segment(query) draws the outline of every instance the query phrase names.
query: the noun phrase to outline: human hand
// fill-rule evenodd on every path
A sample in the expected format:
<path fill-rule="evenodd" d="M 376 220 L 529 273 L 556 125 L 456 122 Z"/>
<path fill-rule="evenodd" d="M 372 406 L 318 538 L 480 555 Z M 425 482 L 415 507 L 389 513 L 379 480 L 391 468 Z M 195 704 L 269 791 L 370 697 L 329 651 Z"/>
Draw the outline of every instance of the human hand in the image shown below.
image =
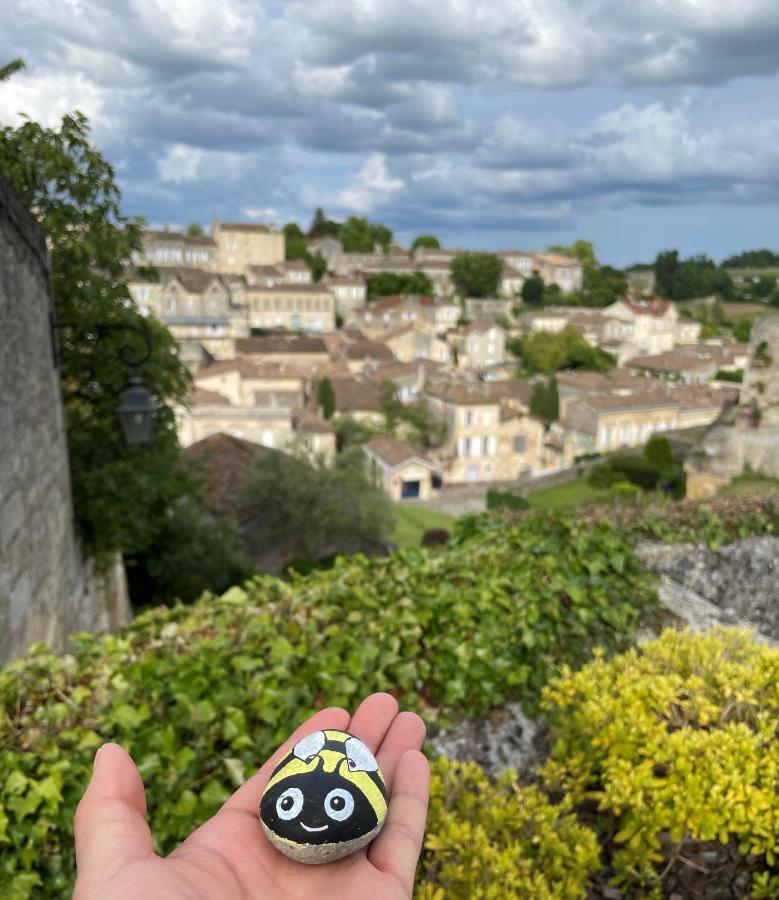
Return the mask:
<path fill-rule="evenodd" d="M 129 755 L 116 744 L 105 744 L 96 755 L 92 779 L 76 811 L 75 834 L 78 877 L 73 900 L 248 900 L 272 898 L 324 898 L 386 900 L 411 897 L 415 868 L 423 839 L 429 787 L 429 766 L 420 751 L 426 728 L 417 714 L 398 711 L 397 701 L 388 694 L 378 693 L 366 698 L 351 718 L 343 708 L 322 709 L 302 724 L 272 757 L 206 822 L 165 859 L 153 853 L 152 834 L 145 820 L 146 802 L 141 776 Z M 346 858 L 324 865 L 307 865 L 291 861 L 274 848 L 264 834 L 258 815 L 260 798 L 271 772 L 297 741 L 310 732 L 327 729 L 346 730 L 361 738 L 376 756 L 386 780 L 390 801 L 384 829 L 370 846 Z"/>

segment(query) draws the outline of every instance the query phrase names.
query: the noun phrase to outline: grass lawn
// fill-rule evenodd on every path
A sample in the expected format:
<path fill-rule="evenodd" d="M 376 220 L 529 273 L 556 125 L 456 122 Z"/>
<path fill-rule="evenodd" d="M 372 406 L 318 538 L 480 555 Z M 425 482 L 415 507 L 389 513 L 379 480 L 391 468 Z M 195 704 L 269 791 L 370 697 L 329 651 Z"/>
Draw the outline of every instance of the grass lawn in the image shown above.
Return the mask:
<path fill-rule="evenodd" d="M 528 501 L 531 508 L 540 509 L 552 509 L 604 502 L 609 502 L 609 495 L 607 491 L 594 488 L 587 484 L 586 478 L 580 478 L 568 483 L 543 490 L 528 496 Z"/>
<path fill-rule="evenodd" d="M 409 547 L 411 546 L 418 547 L 425 532 L 432 528 L 441 528 L 448 529 L 455 520 L 453 516 L 441 512 L 433 511 L 411 504 L 399 504 L 395 506 L 396 522 L 392 538 L 394 542 L 401 546 Z"/>
<path fill-rule="evenodd" d="M 720 490 L 717 496 L 733 498 L 761 496 L 779 492 L 779 480 L 753 474 L 745 474 L 734 479 L 731 483 Z"/>

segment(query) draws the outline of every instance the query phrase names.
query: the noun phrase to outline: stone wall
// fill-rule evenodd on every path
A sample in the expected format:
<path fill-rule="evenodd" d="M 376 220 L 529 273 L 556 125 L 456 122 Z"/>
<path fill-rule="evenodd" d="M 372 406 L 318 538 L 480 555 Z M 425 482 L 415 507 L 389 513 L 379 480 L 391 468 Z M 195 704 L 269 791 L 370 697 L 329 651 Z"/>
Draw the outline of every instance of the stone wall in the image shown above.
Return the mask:
<path fill-rule="evenodd" d="M 42 641 L 61 649 L 70 633 L 80 630 L 99 630 L 116 626 L 127 619 L 129 614 L 123 567 L 118 559 L 103 573 L 83 561 L 74 529 L 67 450 L 58 372 L 55 366 L 50 323 L 51 301 L 49 264 L 43 232 L 20 202 L 6 181 L 0 177 L 0 392 L 0 663 L 24 653 L 32 642 Z"/>
<path fill-rule="evenodd" d="M 720 418 L 706 433 L 698 445 L 692 449 L 685 463 L 687 474 L 687 495 L 694 499 L 704 499 L 712 496 L 733 478 L 749 470 L 770 477 L 779 478 L 779 367 L 779 316 L 765 316 L 754 319 L 750 343 L 748 362 L 737 408 L 726 408 Z"/>

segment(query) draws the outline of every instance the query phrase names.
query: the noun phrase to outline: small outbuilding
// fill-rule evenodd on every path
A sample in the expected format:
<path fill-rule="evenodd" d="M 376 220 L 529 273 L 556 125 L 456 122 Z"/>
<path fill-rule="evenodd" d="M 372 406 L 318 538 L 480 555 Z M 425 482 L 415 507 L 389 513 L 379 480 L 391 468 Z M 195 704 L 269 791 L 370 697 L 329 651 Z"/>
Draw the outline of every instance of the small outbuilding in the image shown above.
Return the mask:
<path fill-rule="evenodd" d="M 396 502 L 414 500 L 425 500 L 430 498 L 432 492 L 441 487 L 441 471 L 435 464 L 417 450 L 402 442 L 386 436 L 378 436 L 363 445 L 374 480 L 382 485 L 391 499 Z"/>

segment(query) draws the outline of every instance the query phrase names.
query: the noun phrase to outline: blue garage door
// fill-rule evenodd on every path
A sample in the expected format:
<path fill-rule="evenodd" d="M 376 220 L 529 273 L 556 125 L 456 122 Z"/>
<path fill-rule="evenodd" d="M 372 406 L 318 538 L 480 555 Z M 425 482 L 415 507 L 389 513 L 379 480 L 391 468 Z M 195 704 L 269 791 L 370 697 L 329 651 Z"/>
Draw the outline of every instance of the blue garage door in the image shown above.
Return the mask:
<path fill-rule="evenodd" d="M 414 481 L 403 481 L 401 497 L 405 499 L 418 498 L 420 494 L 420 480 Z"/>

